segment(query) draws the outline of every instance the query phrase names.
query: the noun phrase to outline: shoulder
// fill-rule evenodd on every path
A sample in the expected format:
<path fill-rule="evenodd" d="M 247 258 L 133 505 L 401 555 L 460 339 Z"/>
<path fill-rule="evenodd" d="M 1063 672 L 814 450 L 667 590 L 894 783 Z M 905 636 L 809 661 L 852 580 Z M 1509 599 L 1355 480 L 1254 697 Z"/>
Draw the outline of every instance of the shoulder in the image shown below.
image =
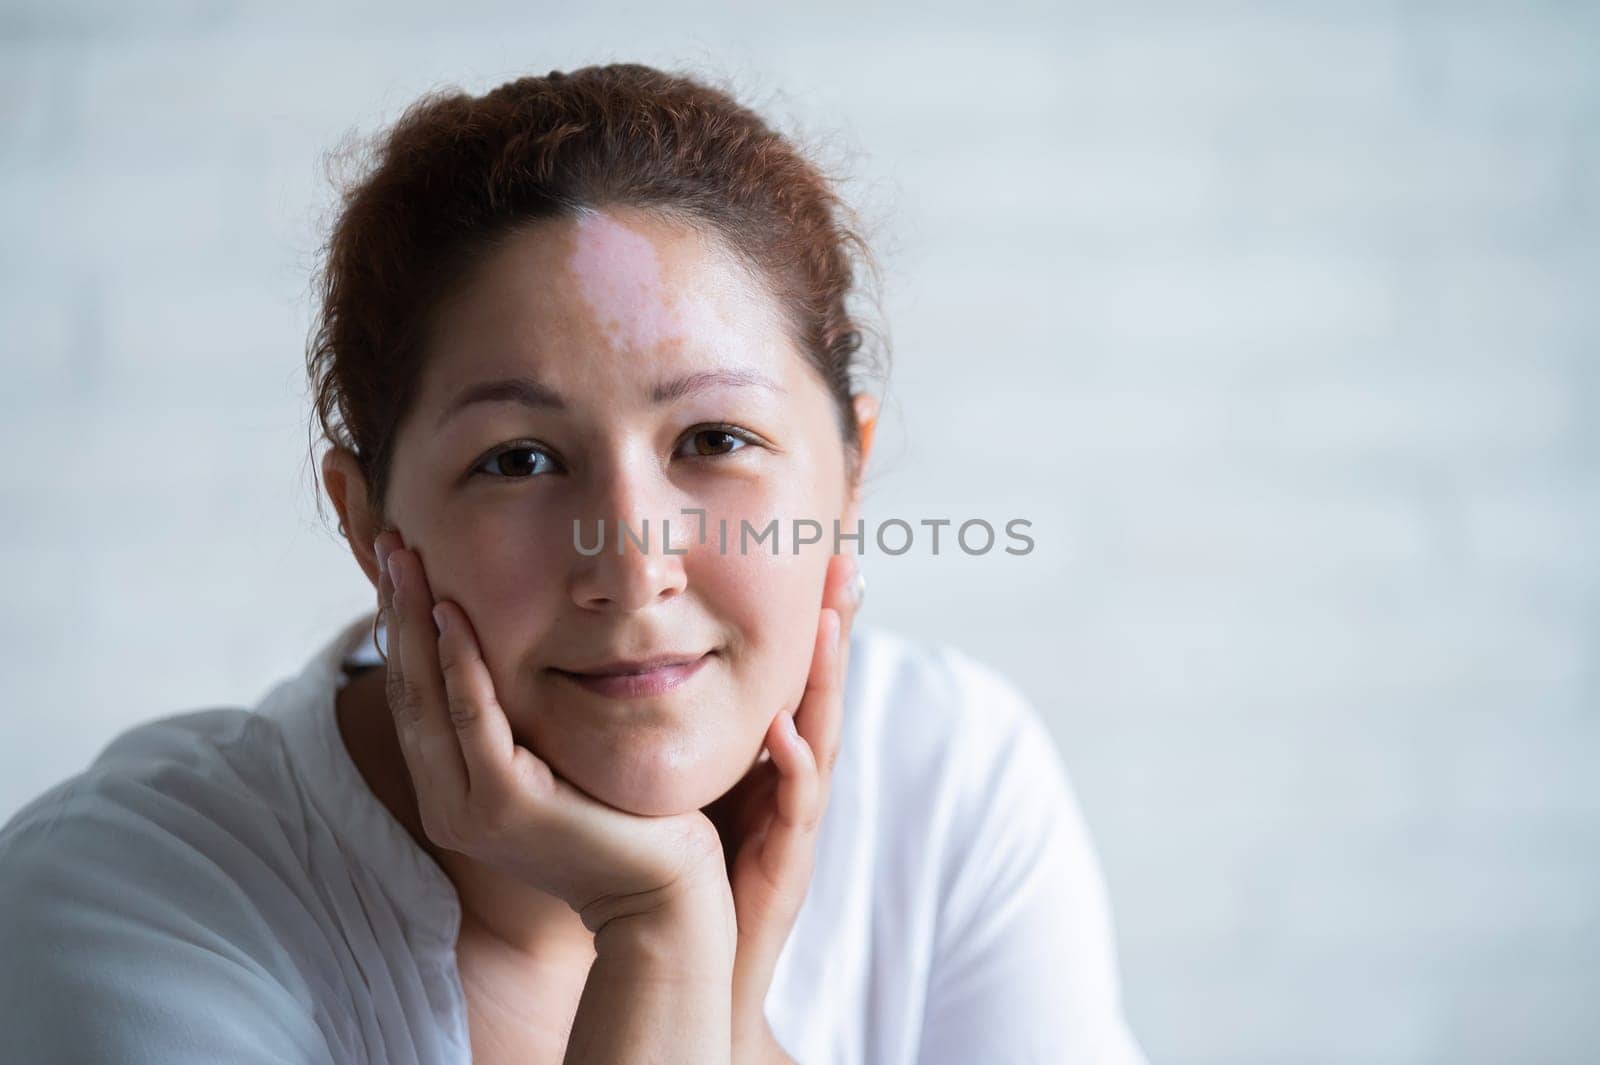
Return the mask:
<path fill-rule="evenodd" d="M 920 869 L 911 891 L 903 881 L 891 884 L 895 908 L 904 909 L 907 897 L 926 900 L 924 926 L 929 936 L 922 1060 L 939 1063 L 976 1060 L 1143 1061 L 1122 1017 L 1111 913 L 1098 857 L 1057 741 L 1033 702 L 1012 679 L 969 653 L 947 644 L 919 642 L 878 631 L 864 643 L 885 678 L 880 714 L 884 723 L 879 764 L 903 775 L 889 786 L 894 850 Z"/>
<path fill-rule="evenodd" d="M 244 832 L 273 820 L 293 798 L 293 778 L 276 723 L 247 709 L 214 708 L 184 712 L 140 723 L 113 737 L 87 768 L 53 786 L 20 808 L 0 830 L 0 861 L 8 865 L 31 857 L 35 861 L 113 831 L 120 840 L 165 836 L 191 840 L 207 823 Z"/>
<path fill-rule="evenodd" d="M 1032 700 L 1006 674 L 963 649 L 945 642 L 921 640 L 872 626 L 853 633 L 843 744 L 855 744 L 854 752 L 841 751 L 840 766 L 852 757 L 855 795 L 870 796 L 882 829 L 909 844 L 942 898 L 959 893 L 977 865 L 990 873 L 1018 872 L 1014 866 L 1040 859 L 1039 848 L 1050 841 L 1052 853 L 1081 854 L 1081 847 L 1054 845 L 1081 822 L 1077 801 L 1055 739 Z"/>
<path fill-rule="evenodd" d="M 865 778 L 859 787 L 877 794 L 884 822 L 900 838 L 917 841 L 917 858 L 933 881 L 947 918 L 962 908 L 974 911 L 1012 893 L 1040 888 L 1046 879 L 1083 881 L 1092 895 L 1100 871 L 1076 793 L 1056 739 L 1032 699 L 1004 672 L 951 643 L 917 640 L 885 629 L 869 628 L 852 645 L 852 672 L 858 651 L 867 664 L 846 710 L 860 713 L 851 736 L 864 750 L 856 769 Z"/>
<path fill-rule="evenodd" d="M 887 628 L 864 626 L 852 632 L 846 714 L 856 714 L 851 738 L 918 774 L 934 774 L 944 786 L 983 786 L 985 776 L 1031 755 L 1054 754 L 1054 742 L 1036 707 L 1020 687 L 1000 670 L 951 643 L 917 639 Z M 1051 769 L 1034 764 L 1029 769 Z"/>
<path fill-rule="evenodd" d="M 262 851 L 293 822 L 294 783 L 276 724 L 242 708 L 216 708 L 182 713 L 141 723 L 115 736 L 83 771 L 56 784 L 23 806 L 0 829 L 0 890 L 7 898 L 0 914 L 11 912 L 11 904 L 37 907 L 107 889 L 103 902 L 130 908 L 140 902 L 170 901 L 199 880 L 210 884 L 240 873 L 244 850 Z M 160 887 L 163 894 L 146 899 L 108 890 L 116 886 Z"/>
<path fill-rule="evenodd" d="M 270 1018 L 309 1017 L 310 992 L 282 962 L 270 893 L 292 891 L 292 804 L 274 725 L 244 709 L 221 708 L 179 714 L 138 725 L 114 738 L 87 769 L 38 795 L 0 828 L 0 957 L 0 1001 L 8 1002 L 9 1041 L 34 1048 L 36 1060 L 199 1060 L 248 1034 L 278 1060 L 319 1060 L 316 1028 Z"/>

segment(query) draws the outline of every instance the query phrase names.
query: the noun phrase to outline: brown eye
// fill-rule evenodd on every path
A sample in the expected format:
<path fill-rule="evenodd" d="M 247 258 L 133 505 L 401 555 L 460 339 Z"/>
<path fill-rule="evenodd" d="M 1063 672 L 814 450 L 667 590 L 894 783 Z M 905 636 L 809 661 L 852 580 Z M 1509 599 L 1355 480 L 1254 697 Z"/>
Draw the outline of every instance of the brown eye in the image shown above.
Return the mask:
<path fill-rule="evenodd" d="M 693 445 L 693 457 L 716 457 L 731 454 L 753 443 L 751 439 L 729 427 L 709 427 L 696 430 L 690 436 L 687 441 Z"/>
<path fill-rule="evenodd" d="M 553 466 L 551 459 L 542 449 L 528 444 L 516 444 L 488 455 L 475 469 L 473 473 L 503 480 L 528 479 L 536 472 L 543 473 Z"/>

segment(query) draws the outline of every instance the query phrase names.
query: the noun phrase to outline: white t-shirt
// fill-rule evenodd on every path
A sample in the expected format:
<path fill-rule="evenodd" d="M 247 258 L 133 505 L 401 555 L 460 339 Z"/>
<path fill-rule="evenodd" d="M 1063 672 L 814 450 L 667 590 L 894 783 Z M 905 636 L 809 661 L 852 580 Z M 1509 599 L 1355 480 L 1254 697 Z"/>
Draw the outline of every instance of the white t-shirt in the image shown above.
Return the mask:
<path fill-rule="evenodd" d="M 337 731 L 333 695 L 347 678 L 341 664 L 375 662 L 368 615 L 353 621 L 256 707 L 195 710 L 144 723 L 118 735 L 86 770 L 37 796 L 0 829 L 0 1056 L 8 1061 L 163 1065 L 460 1064 L 469 1062 L 468 1014 L 453 951 L 461 912 L 453 884 L 366 786 Z M 1018 688 L 960 651 L 858 623 L 854 629 L 841 747 L 808 893 L 775 971 L 765 1009 L 776 1039 L 800 1065 L 1142 1065 L 1143 1057 L 1122 1019 L 1108 905 L 1096 856 L 1051 736 Z"/>

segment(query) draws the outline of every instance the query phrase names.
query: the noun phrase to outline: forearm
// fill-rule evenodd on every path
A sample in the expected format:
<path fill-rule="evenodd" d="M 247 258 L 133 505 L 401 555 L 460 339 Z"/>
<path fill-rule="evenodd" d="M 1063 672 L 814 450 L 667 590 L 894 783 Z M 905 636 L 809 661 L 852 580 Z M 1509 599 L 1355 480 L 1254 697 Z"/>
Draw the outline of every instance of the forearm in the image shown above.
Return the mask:
<path fill-rule="evenodd" d="M 636 1062 L 659 1065 L 731 1065 L 730 1027 L 733 946 L 731 924 L 719 900 L 709 899 L 666 910 L 611 919 L 595 936 L 596 955 L 582 994 L 567 1045 L 565 1065 L 631 1065 Z"/>

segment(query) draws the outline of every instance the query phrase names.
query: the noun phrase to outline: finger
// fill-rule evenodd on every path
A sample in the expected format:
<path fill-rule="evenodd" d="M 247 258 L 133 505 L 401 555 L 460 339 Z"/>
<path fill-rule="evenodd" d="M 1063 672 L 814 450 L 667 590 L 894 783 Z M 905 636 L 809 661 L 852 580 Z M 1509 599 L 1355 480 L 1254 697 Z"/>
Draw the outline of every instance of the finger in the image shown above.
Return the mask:
<path fill-rule="evenodd" d="M 438 651 L 450 719 L 454 726 L 468 774 L 468 793 L 491 799 L 506 793 L 511 782 L 515 741 L 509 721 L 498 699 L 474 630 L 465 612 L 449 601 L 439 601 L 432 612 L 440 628 Z"/>
<path fill-rule="evenodd" d="M 759 777 L 751 786 L 738 812 L 736 823 L 739 838 L 749 837 L 775 805 L 777 788 L 782 778 L 782 772 L 775 761 L 770 758 L 762 764 Z"/>
<path fill-rule="evenodd" d="M 828 586 L 825 590 L 824 605 L 830 606 L 839 611 L 841 619 L 841 644 L 840 669 L 842 674 L 847 671 L 850 647 L 850 635 L 862 602 L 860 595 L 862 587 L 857 580 L 860 573 L 859 560 L 854 556 L 838 556 L 839 562 L 836 569 L 830 569 Z"/>
<path fill-rule="evenodd" d="M 775 722 L 776 734 L 769 728 L 769 748 L 781 774 L 778 786 L 778 809 L 791 823 L 804 818 L 819 819 L 826 796 L 819 752 L 826 750 L 829 710 L 829 703 L 836 700 L 839 614 L 831 608 L 823 608 L 820 613 L 806 690 L 793 718 L 781 713 Z"/>
<path fill-rule="evenodd" d="M 467 772 L 456 730 L 450 721 L 438 655 L 437 632 L 431 614 L 433 601 L 418 555 L 405 547 L 396 547 L 388 556 L 395 608 L 392 615 L 397 626 L 400 673 L 391 703 L 397 698 L 403 713 L 410 719 L 413 746 L 423 764 L 427 784 L 435 798 L 449 808 L 467 794 Z"/>
<path fill-rule="evenodd" d="M 825 785 L 832 777 L 838 758 L 838 745 L 845 721 L 845 679 L 850 673 L 850 634 L 861 606 L 862 585 L 857 581 L 861 570 L 861 563 L 855 555 L 846 556 L 838 569 L 837 582 L 830 590 L 834 596 L 829 604 L 838 612 L 838 663 L 835 669 L 835 685 L 839 697 L 831 707 L 829 732 L 818 753 Z"/>
<path fill-rule="evenodd" d="M 806 690 L 796 714 L 796 726 L 810 744 L 823 772 L 825 795 L 837 759 L 843 720 L 843 688 L 849 650 L 849 628 L 860 602 L 851 595 L 856 564 L 854 557 L 840 555 L 833 558 L 825 581 L 823 614 L 832 611 L 839 618 L 839 630 L 835 641 L 839 654 L 835 657 L 831 676 L 819 676 L 820 667 L 815 654 Z M 831 698 L 822 693 L 835 693 Z"/>
<path fill-rule="evenodd" d="M 430 787 L 427 770 L 416 747 L 414 736 L 416 710 L 403 695 L 405 685 L 398 638 L 393 583 L 389 575 L 387 557 L 393 545 L 393 537 L 383 532 L 374 543 L 379 559 L 379 599 L 383 613 L 384 637 L 383 655 L 385 660 L 387 700 L 392 713 L 397 739 L 409 773 L 419 791 Z"/>
<path fill-rule="evenodd" d="M 780 773 L 776 786 L 776 801 L 765 826 L 752 834 L 752 844 L 757 847 L 763 872 L 774 887 L 791 893 L 802 873 L 808 874 L 815 853 L 815 838 L 824 807 L 820 776 L 811 748 L 795 729 L 793 718 L 787 712 L 780 712 L 770 727 L 768 743 Z"/>
<path fill-rule="evenodd" d="M 847 568 L 847 575 L 841 578 L 838 601 L 835 608 L 840 611 L 840 628 L 837 644 L 838 649 L 834 683 L 836 695 L 831 707 L 829 735 L 822 741 L 823 745 L 819 750 L 819 757 L 823 770 L 823 787 L 825 796 L 831 786 L 832 773 L 837 761 L 842 736 L 846 685 L 851 649 L 851 634 L 862 600 L 864 585 L 859 579 L 859 560 L 851 555 Z"/>
<path fill-rule="evenodd" d="M 807 822 L 816 820 L 821 813 L 816 807 L 818 775 L 817 763 L 810 746 L 796 730 L 792 716 L 780 711 L 771 726 L 768 743 L 773 751 L 773 760 L 779 771 L 776 787 L 775 810 L 781 823 L 792 826 L 807 827 Z"/>

